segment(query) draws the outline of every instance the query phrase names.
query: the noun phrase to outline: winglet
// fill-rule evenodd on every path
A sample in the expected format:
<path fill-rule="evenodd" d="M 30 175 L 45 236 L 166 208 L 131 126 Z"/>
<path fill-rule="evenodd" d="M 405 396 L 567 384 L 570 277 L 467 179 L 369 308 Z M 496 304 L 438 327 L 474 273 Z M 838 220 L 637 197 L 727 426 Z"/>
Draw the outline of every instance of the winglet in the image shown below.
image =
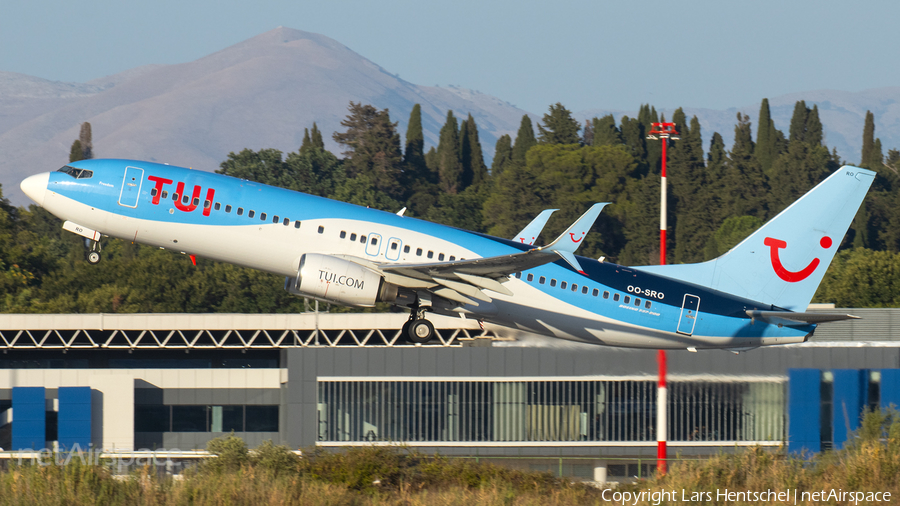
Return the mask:
<path fill-rule="evenodd" d="M 579 272 L 584 273 L 574 254 L 580 245 L 602 210 L 609 203 L 596 203 L 589 209 L 552 243 L 542 248 L 544 250 L 556 252 L 574 268 Z"/>
<path fill-rule="evenodd" d="M 524 244 L 533 245 L 536 239 L 543 229 L 552 213 L 559 209 L 545 209 L 536 217 L 513 238 L 514 241 L 519 241 Z"/>

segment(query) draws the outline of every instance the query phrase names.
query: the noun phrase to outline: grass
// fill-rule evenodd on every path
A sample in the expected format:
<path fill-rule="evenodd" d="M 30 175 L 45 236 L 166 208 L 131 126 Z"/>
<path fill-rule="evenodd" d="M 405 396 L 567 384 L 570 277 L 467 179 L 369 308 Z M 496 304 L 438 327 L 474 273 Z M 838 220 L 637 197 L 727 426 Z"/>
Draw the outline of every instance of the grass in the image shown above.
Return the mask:
<path fill-rule="evenodd" d="M 242 440 L 231 436 L 212 441 L 208 449 L 219 456 L 187 471 L 180 481 L 156 475 L 155 468 L 144 467 L 123 478 L 114 476 L 108 464 L 86 465 L 74 458 L 68 465 L 14 465 L 0 473 L 0 506 L 27 504 L 80 506 L 85 505 L 266 505 L 453 505 L 470 504 L 539 506 L 606 504 L 601 490 L 544 473 L 518 471 L 491 464 L 424 455 L 405 448 L 372 447 L 350 448 L 335 453 L 313 448 L 300 459 L 283 447 L 268 443 L 250 452 Z M 724 504 L 715 500 L 716 489 L 763 491 L 768 490 L 891 492 L 894 503 L 900 498 L 900 416 L 893 411 L 867 413 L 860 429 L 842 450 L 808 456 L 796 456 L 760 448 L 740 449 L 701 461 L 683 461 L 672 464 L 668 474 L 621 486 L 619 492 L 676 490 L 678 499 L 667 504 L 681 504 L 681 491 L 713 491 L 712 498 L 702 498 L 690 504 Z M 800 501 L 796 504 L 853 504 L 853 501 Z M 627 504 L 659 506 L 659 502 L 646 497 Z M 762 504 L 758 502 L 727 501 L 729 505 Z"/>

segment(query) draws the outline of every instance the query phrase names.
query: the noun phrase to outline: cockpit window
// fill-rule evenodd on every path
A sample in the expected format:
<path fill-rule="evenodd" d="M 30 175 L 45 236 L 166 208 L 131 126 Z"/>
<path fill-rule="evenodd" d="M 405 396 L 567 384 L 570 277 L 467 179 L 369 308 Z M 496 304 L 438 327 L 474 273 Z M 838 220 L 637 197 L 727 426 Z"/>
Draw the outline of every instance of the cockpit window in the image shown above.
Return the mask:
<path fill-rule="evenodd" d="M 62 172 L 67 174 L 77 179 L 82 179 L 91 178 L 93 175 L 93 171 L 89 170 L 81 169 L 69 166 L 64 166 L 57 171 Z"/>

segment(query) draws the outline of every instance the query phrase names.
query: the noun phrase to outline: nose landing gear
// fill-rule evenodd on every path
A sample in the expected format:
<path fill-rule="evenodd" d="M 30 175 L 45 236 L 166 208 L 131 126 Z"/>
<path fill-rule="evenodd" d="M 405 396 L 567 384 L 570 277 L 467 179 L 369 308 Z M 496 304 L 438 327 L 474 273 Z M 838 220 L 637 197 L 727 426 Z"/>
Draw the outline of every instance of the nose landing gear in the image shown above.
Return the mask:
<path fill-rule="evenodd" d="M 86 259 L 90 264 L 95 265 L 99 263 L 102 260 L 101 251 L 102 248 L 99 241 L 95 241 L 91 239 L 85 239 L 85 246 L 87 250 L 85 256 Z"/>

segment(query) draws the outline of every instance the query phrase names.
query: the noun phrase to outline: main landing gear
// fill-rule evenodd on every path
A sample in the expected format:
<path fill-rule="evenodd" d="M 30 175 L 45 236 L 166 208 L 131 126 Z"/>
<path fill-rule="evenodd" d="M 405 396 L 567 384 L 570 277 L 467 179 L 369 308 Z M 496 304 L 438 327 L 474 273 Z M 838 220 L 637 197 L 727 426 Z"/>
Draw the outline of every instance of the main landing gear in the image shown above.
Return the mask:
<path fill-rule="evenodd" d="M 91 239 L 86 238 L 85 241 L 86 254 L 85 255 L 86 259 L 90 264 L 95 265 L 99 263 L 102 259 L 101 254 L 101 246 L 99 241 L 95 241 Z"/>
<path fill-rule="evenodd" d="M 425 319 L 425 314 L 426 310 L 423 308 L 415 307 L 411 309 L 409 320 L 403 326 L 401 332 L 410 342 L 420 344 L 426 343 L 434 337 L 435 333 L 435 329 L 433 324 L 429 320 Z"/>

